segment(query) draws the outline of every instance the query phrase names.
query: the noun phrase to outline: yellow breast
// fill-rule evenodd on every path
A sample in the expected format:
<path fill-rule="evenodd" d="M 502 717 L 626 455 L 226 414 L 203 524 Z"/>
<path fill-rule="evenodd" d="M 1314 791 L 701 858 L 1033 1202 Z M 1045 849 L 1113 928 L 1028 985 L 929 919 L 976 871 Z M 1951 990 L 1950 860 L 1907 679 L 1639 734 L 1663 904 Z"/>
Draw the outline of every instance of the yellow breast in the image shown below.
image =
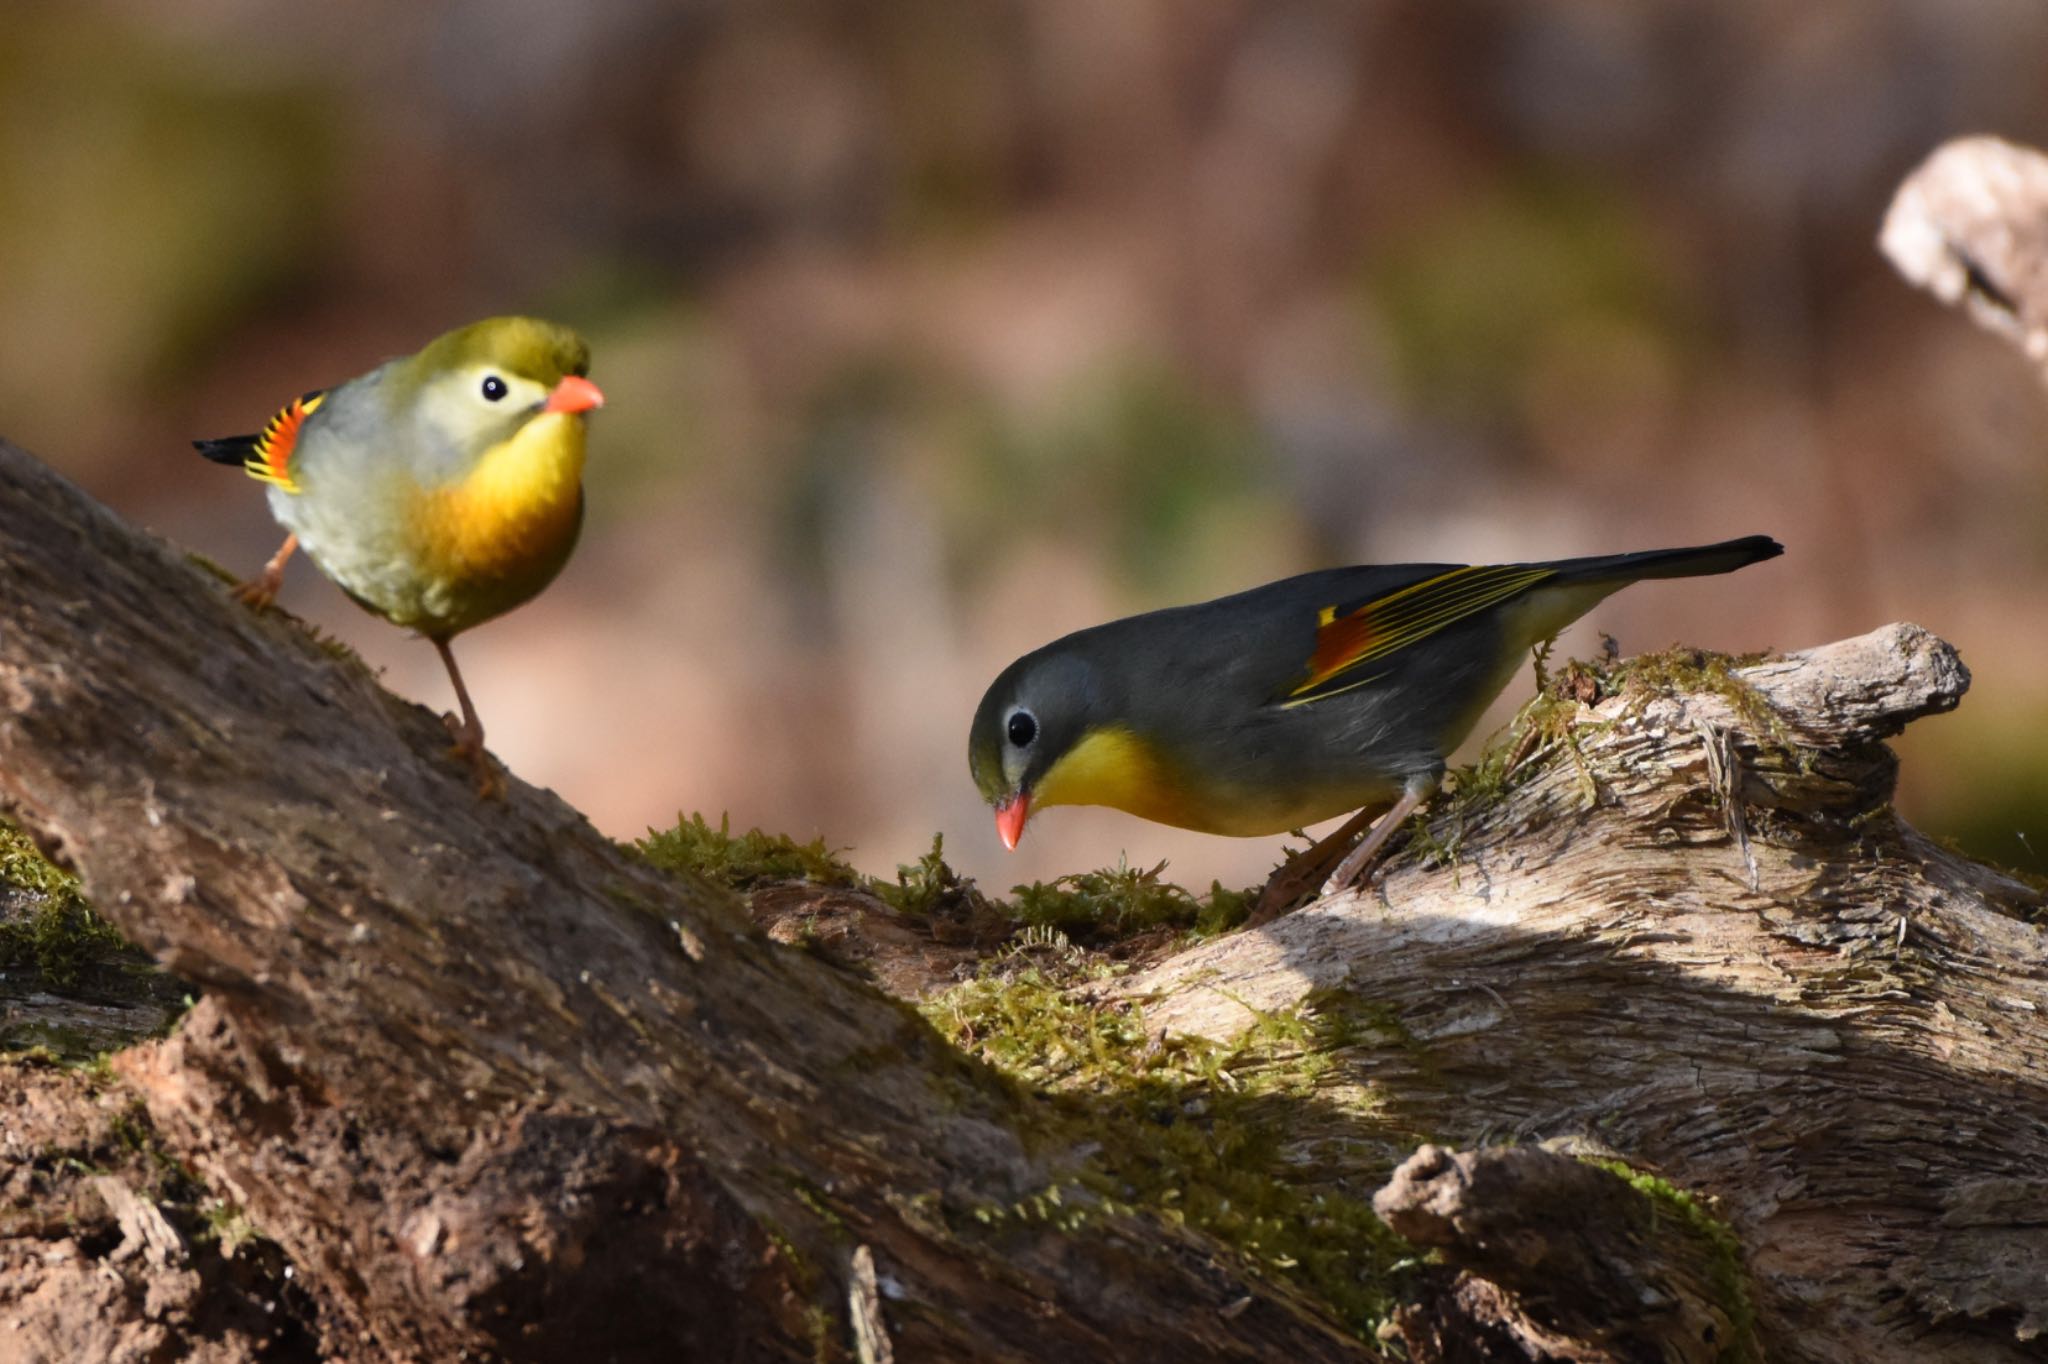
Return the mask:
<path fill-rule="evenodd" d="M 585 422 L 575 414 L 545 413 L 528 422 L 516 435 L 487 452 L 464 479 L 426 492 L 415 507 L 414 534 L 430 573 L 452 583 L 516 580 L 545 566 L 550 577 L 577 528 L 581 502 L 580 484 L 585 458 Z"/>
<path fill-rule="evenodd" d="M 1384 778 L 1367 774 L 1339 789 L 1278 780 L 1264 787 L 1220 784 L 1184 767 L 1128 728 L 1113 726 L 1090 731 L 1045 773 L 1030 794 L 1033 808 L 1064 804 L 1109 806 L 1160 823 L 1212 834 L 1240 837 L 1270 836 L 1305 826 L 1376 803 L 1390 803 L 1399 790 Z"/>
<path fill-rule="evenodd" d="M 1170 762 L 1149 743 L 1127 728 L 1112 726 L 1089 731 L 1039 779 L 1030 796 L 1034 807 L 1089 804 L 1110 806 L 1158 822 L 1189 828 L 1207 828 L 1210 821 Z"/>

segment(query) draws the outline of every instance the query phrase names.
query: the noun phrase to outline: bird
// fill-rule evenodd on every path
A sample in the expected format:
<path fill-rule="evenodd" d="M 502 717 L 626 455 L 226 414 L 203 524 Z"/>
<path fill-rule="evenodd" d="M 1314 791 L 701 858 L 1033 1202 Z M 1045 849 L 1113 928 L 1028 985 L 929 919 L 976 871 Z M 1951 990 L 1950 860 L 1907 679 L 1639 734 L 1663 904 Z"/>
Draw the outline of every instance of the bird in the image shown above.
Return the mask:
<path fill-rule="evenodd" d="M 481 797 L 503 796 L 504 786 L 484 750 L 484 731 L 449 645 L 455 636 L 531 600 L 555 578 L 573 552 L 582 526 L 587 417 L 605 398 L 589 377 L 589 347 L 573 329 L 535 317 L 498 316 L 468 324 L 337 386 L 305 393 L 284 406 L 258 434 L 193 441 L 206 459 L 240 467 L 267 487 L 270 509 L 287 537 L 257 577 L 234 588 L 235 599 L 260 610 L 277 599 L 288 560 L 299 549 L 359 606 L 432 642 L 453 684 L 461 718 L 446 717 L 455 757 L 468 761 Z"/>
<path fill-rule="evenodd" d="M 1354 886 L 1401 823 L 1439 788 L 1447 757 L 1507 685 L 1525 652 L 1553 637 L 1612 593 L 1639 580 L 1724 574 L 1783 553 L 1780 543 L 1760 534 L 1704 546 L 1504 565 L 1417 564 L 1343 567 L 1309 572 L 1214 600 L 1153 611 L 1076 631 L 1019 658 L 998 674 L 978 704 L 969 735 L 969 770 L 1007 848 L 1015 849 L 1032 814 L 1056 805 L 1105 805 L 1160 823 L 1220 835 L 1269 837 L 1351 812 L 1353 819 L 1291 863 L 1293 888 L 1311 887 L 1334 860 L 1324 894 Z M 1273 897 L 1290 868 L 1281 868 L 1253 920 L 1273 918 L 1293 896 Z M 1361 842 L 1338 856 L 1376 815 L 1380 818 Z"/>

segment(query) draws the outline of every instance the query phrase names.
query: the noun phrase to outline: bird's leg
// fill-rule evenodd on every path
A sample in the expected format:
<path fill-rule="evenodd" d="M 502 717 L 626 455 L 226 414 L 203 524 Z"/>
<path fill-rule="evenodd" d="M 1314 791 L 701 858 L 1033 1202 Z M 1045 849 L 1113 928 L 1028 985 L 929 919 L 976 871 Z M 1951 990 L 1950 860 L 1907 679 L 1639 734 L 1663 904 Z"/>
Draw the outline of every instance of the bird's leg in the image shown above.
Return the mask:
<path fill-rule="evenodd" d="M 275 599 L 281 589 L 286 563 L 299 546 L 295 532 L 288 534 L 281 547 L 268 561 L 258 577 L 239 584 L 232 589 L 231 596 L 237 601 L 258 610 L 268 607 Z"/>
<path fill-rule="evenodd" d="M 1302 898 L 1320 886 L 1328 872 L 1341 858 L 1353 839 L 1361 833 L 1383 807 L 1371 804 L 1361 809 L 1335 831 L 1291 858 L 1274 871 L 1263 890 L 1247 922 L 1248 926 L 1258 926 L 1280 916 Z"/>
<path fill-rule="evenodd" d="M 484 746 L 483 727 L 469 696 L 447 640 L 438 636 L 431 639 L 452 681 L 461 711 L 461 719 L 444 715 L 444 721 L 455 740 L 450 755 L 468 760 L 472 768 L 479 796 L 486 799 L 504 796 L 505 781 L 493 766 Z"/>
<path fill-rule="evenodd" d="M 1388 840 L 1413 812 L 1437 790 L 1441 779 L 1439 774 L 1410 778 L 1402 795 L 1373 828 L 1371 832 L 1337 867 L 1323 887 L 1324 895 L 1341 892 L 1354 886 L 1377 860 Z"/>

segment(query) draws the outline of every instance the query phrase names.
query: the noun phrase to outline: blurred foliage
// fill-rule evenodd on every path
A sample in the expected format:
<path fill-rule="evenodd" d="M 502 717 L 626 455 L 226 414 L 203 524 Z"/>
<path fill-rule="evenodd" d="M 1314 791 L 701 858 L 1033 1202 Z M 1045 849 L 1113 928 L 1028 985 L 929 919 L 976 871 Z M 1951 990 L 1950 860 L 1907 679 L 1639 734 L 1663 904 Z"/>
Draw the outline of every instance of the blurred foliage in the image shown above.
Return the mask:
<path fill-rule="evenodd" d="M 1942 814 L 1937 830 L 1966 854 L 2048 886 L 2048 762 L 2037 736 L 2048 734 L 2048 707 L 2015 706 L 1970 696 L 1955 715 L 1921 723 L 1895 741 L 1909 772 L 1918 764 L 1939 764 L 1931 779 L 1939 783 L 1934 794 Z"/>
<path fill-rule="evenodd" d="M 327 91 L 280 74 L 194 69 L 192 52 L 171 45 L 142 26 L 84 22 L 61 6 L 27 5 L 9 15 L 7 43 L 0 45 L 0 127 L 8 129 L 0 162 L 0 202 L 6 209 L 0 244 L 0 339 L 0 402 L 32 429 L 77 419 L 75 407 L 87 395 L 121 403 L 185 377 L 195 356 L 311 278 L 333 222 L 337 124 Z"/>
<path fill-rule="evenodd" d="M 1528 374 L 1557 353 L 1596 338 L 1625 345 L 1697 334 L 1698 313 L 1683 306 L 1672 271 L 1660 264 L 1645 224 L 1619 187 L 1559 175 L 1532 175 L 1510 180 L 1400 235 L 1367 268 L 1364 288 L 1386 323 L 1394 346 L 1395 374 L 1410 398 L 1426 409 L 1458 419 L 1503 419 L 1520 410 Z M 1621 382 L 1631 371 L 1599 364 L 1597 355 L 1585 368 L 1595 380 L 1603 373 Z"/>
<path fill-rule="evenodd" d="M 612 829 L 639 829 L 680 807 L 751 809 L 864 846 L 962 818 L 970 800 L 950 734 L 921 741 L 902 716 L 954 708 L 1015 654 L 1108 612 L 1193 599 L 1335 560 L 1542 557 L 1769 529 L 1793 549 L 1768 591 L 1618 598 L 1607 618 L 1720 647 L 1793 646 L 1907 615 L 1943 632 L 1985 610 L 2024 621 L 2039 596 L 2047 408 L 2026 368 L 1896 281 L 1871 244 L 1890 187 L 1944 135 L 1984 128 L 2044 141 L 2048 88 L 2026 56 L 2048 41 L 2048 9 L 2005 0 L 1952 13 L 1915 0 L 1817 0 L 1811 5 L 1356 3 L 1077 6 L 901 0 L 768 7 L 637 0 L 312 6 L 25 0 L 0 45 L 0 408 L 23 439 L 136 517 L 234 564 L 261 562 L 261 497 L 192 467 L 185 440 L 258 423 L 287 395 L 364 369 L 461 320 L 514 308 L 557 315 L 590 334 L 609 402 L 595 429 L 584 548 L 548 597 L 498 629 L 501 750 Z M 2022 630 L 1964 641 L 1984 701 L 2037 710 L 2048 686 Z M 2048 781 L 2048 741 L 2008 734 L 1988 789 L 2036 792 Z M 1906 768 L 1906 813 L 1941 828 L 1944 801 L 1985 797 Z M 560 725 L 561 702 L 600 675 L 647 694 Z M 326 622 L 405 687 L 408 673 L 342 606 Z M 1201 863 L 1202 877 L 1249 875 L 1263 848 Z M 954 856 L 981 873 L 996 850 L 955 833 Z M 1135 862 L 1188 851 L 1133 833 Z M 1968 756 L 1907 737 L 1929 767 Z M 2015 806 L 1985 820 L 2048 836 Z"/>
<path fill-rule="evenodd" d="M 986 499 L 984 507 L 969 510 L 967 525 L 984 524 L 999 538 L 1025 529 L 1106 540 L 1118 572 L 1148 590 L 1184 585 L 1179 559 L 1192 545 L 1203 517 L 1260 495 L 1258 474 L 1265 460 L 1258 431 L 1240 406 L 1195 389 L 1183 372 L 1139 366 L 1111 371 L 1053 411 L 1042 425 L 1018 423 L 990 430 L 979 451 L 984 472 L 972 481 Z M 985 554 L 989 541 L 976 536 L 966 542 Z"/>

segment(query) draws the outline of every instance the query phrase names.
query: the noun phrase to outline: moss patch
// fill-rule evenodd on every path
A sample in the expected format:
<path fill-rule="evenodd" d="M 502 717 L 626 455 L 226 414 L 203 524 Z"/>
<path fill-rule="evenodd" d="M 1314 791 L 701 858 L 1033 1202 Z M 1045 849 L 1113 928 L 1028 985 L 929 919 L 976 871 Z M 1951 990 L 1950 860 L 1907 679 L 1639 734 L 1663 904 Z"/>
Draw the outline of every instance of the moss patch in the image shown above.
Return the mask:
<path fill-rule="evenodd" d="M 101 1053 L 167 1030 L 189 1003 L 190 988 L 157 968 L 146 953 L 128 943 L 112 925 L 92 911 L 73 876 L 49 862 L 18 827 L 0 819 L 0 998 L 10 1001 L 6 1022 L 0 1025 L 0 1052 L 34 1053 L 67 1063 L 87 1063 Z"/>
<path fill-rule="evenodd" d="M 148 959 L 126 943 L 117 930 L 94 913 L 79 890 L 77 879 L 48 861 L 25 834 L 9 822 L 0 819 L 0 969 L 31 967 L 60 989 L 77 985 L 81 972 L 97 963 L 135 963 Z"/>
<path fill-rule="evenodd" d="M 1189 930 L 1199 937 L 1215 935 L 1245 921 L 1254 892 L 1228 890 L 1214 882 L 1207 896 L 1199 897 L 1164 879 L 1165 861 L 1150 868 L 1136 868 L 1122 862 L 1114 868 L 1062 876 L 1052 881 L 1019 886 L 1013 890 L 1012 910 L 1020 926 L 1055 930 L 1077 942 L 1114 940 L 1161 927 Z"/>
<path fill-rule="evenodd" d="M 1209 936 L 1243 923 L 1255 891 L 1232 891 L 1216 883 L 1201 897 L 1165 879 L 1165 862 L 1146 869 L 1125 865 L 1016 886 L 1009 902 L 989 896 L 945 862 L 941 835 L 916 862 L 900 865 L 893 880 L 870 877 L 854 869 L 820 838 L 807 843 L 753 829 L 734 835 L 727 817 L 715 828 L 695 812 L 669 830 L 651 832 L 635 846 L 640 855 L 663 870 L 690 874 L 737 891 L 780 882 L 803 882 L 861 890 L 931 927 L 936 938 L 994 947 L 1013 942 L 1027 945 L 1066 941 L 1101 947 L 1165 929 Z"/>
<path fill-rule="evenodd" d="M 1322 1082 L 1332 1063 L 1312 1045 L 1313 1021 L 1299 1012 L 1271 1015 L 1230 1044 L 1150 1034 L 1136 1005 L 1075 999 L 1070 986 L 1090 969 L 1083 954 L 1071 951 L 1048 962 L 996 962 L 980 976 L 930 1000 L 922 1010 L 948 1040 L 1011 1079 L 1051 1096 L 1050 1133 L 1069 1149 L 1092 1152 L 1085 1167 L 1012 1205 L 975 1209 L 977 1223 L 1047 1222 L 1070 1234 L 1084 1232 L 1095 1211 L 1152 1213 L 1200 1231 L 1236 1252 L 1251 1272 L 1316 1296 L 1359 1335 L 1369 1337 L 1397 1300 L 1400 1268 L 1414 1253 L 1382 1225 L 1369 1206 L 1374 1177 L 1352 1185 L 1335 1182 L 1320 1162 L 1304 1158 L 1300 1134 L 1310 1111 L 1337 1105 Z"/>
<path fill-rule="evenodd" d="M 1570 660 L 1554 671 L 1546 668 L 1548 649 L 1538 649 L 1534 660 L 1539 690 L 1488 743 L 1474 763 L 1451 772 L 1446 790 L 1419 815 L 1412 846 L 1439 865 L 1457 862 L 1468 821 L 1519 783 L 1561 761 L 1576 766 L 1580 794 L 1589 805 L 1598 798 L 1597 783 L 1581 746 L 1615 722 L 1585 720 L 1586 709 L 1618 697 L 1624 699 L 1623 714 L 1633 713 L 1654 698 L 1705 693 L 1723 697 L 1751 731 L 1778 747 L 1802 753 L 1763 694 L 1737 674 L 1738 670 L 1770 659 L 1768 652 L 1728 656 L 1685 646 L 1622 660 L 1610 653 L 1595 660 Z"/>
<path fill-rule="evenodd" d="M 1752 1364 L 1761 1359 L 1756 1338 L 1756 1319 L 1741 1242 L 1729 1225 L 1709 1209 L 1705 1199 L 1655 1174 L 1635 1169 L 1623 1161 L 1582 1155 L 1581 1160 L 1618 1176 L 1649 1201 L 1654 1216 L 1670 1218 L 1682 1232 L 1708 1248 L 1710 1254 L 1709 1283 L 1717 1304 L 1729 1318 L 1732 1338 L 1716 1356 L 1722 1364 Z"/>
<path fill-rule="evenodd" d="M 805 881 L 829 885 L 864 886 L 868 880 L 839 858 L 821 837 L 802 844 L 786 835 L 768 834 L 756 828 L 735 836 L 727 815 L 714 830 L 699 812 L 680 818 L 674 829 L 651 832 L 636 845 L 641 855 L 663 870 L 692 874 L 737 891 L 772 882 Z"/>

